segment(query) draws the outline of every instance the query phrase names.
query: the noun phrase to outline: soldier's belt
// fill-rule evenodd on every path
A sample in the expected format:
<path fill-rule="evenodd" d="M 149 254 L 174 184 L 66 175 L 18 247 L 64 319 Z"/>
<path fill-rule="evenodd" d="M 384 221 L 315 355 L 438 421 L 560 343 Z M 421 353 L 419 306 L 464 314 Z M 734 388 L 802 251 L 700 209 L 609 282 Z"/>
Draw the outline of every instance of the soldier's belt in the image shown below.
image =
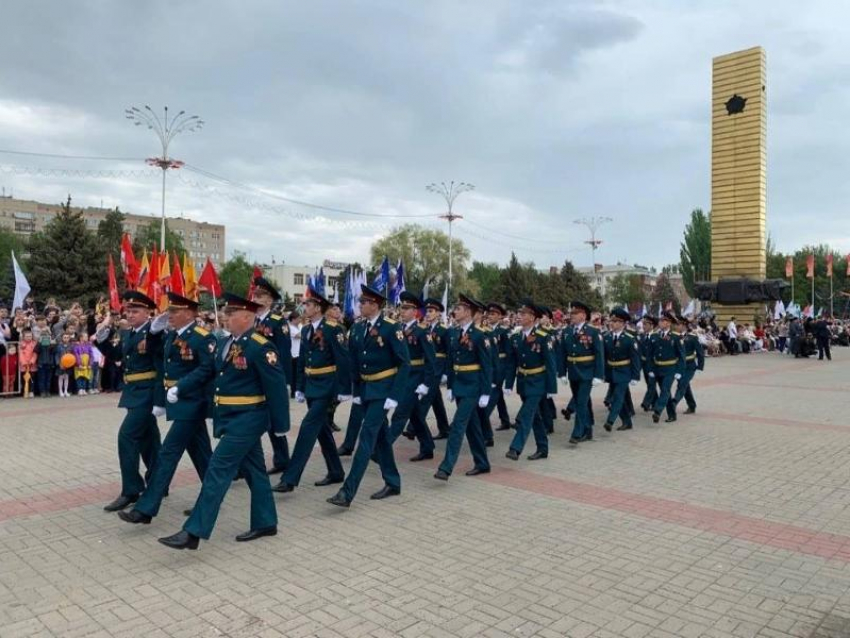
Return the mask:
<path fill-rule="evenodd" d="M 426 363 L 425 362 L 424 358 L 420 359 L 411 359 L 410 361 L 410 365 L 413 366 L 422 366 Z"/>
<path fill-rule="evenodd" d="M 646 356 L 642 356 L 640 357 L 642 361 L 646 361 L 647 359 L 647 357 Z"/>
<path fill-rule="evenodd" d="M 696 360 L 697 356 L 695 353 L 694 354 L 688 355 L 685 358 L 686 361 L 692 361 Z"/>
<path fill-rule="evenodd" d="M 436 353 L 436 357 L 439 358 L 447 358 L 447 354 L 445 353 Z"/>
<path fill-rule="evenodd" d="M 472 372 L 481 370 L 480 364 L 470 364 L 468 365 L 454 365 L 452 369 L 456 372 Z"/>
<path fill-rule="evenodd" d="M 398 367 L 394 367 L 389 369 L 379 372 L 371 374 L 361 374 L 360 376 L 363 381 L 371 382 L 378 381 L 394 376 L 398 371 Z"/>
<path fill-rule="evenodd" d="M 654 361 L 655 365 L 662 366 L 672 366 L 677 364 L 678 363 L 678 359 L 670 359 L 668 360 L 656 360 Z"/>
<path fill-rule="evenodd" d="M 608 365 L 612 366 L 613 367 L 620 367 L 629 365 L 632 362 L 628 359 L 623 359 L 625 360 L 619 360 L 615 361 L 609 360 L 607 361 Z"/>
<path fill-rule="evenodd" d="M 507 353 L 499 353 L 498 357 L 501 359 L 507 357 Z"/>
<path fill-rule="evenodd" d="M 214 405 L 234 406 L 249 405 L 254 405 L 266 402 L 266 395 L 214 395 Z"/>
<path fill-rule="evenodd" d="M 178 381 L 176 380 L 170 380 L 166 379 L 165 381 L 164 379 L 164 387 L 167 389 L 177 386 Z"/>
<path fill-rule="evenodd" d="M 595 359 L 595 355 L 584 355 L 586 356 L 581 356 L 567 357 L 567 361 L 571 363 L 580 363 L 593 362 Z"/>
<path fill-rule="evenodd" d="M 305 367 L 305 375 L 310 376 L 319 376 L 324 375 L 331 374 L 337 371 L 337 366 L 333 365 L 317 368 Z"/>
<path fill-rule="evenodd" d="M 526 368 L 520 367 L 517 371 L 519 375 L 526 376 L 530 376 L 539 374 L 544 373 L 546 369 L 544 365 L 536 368 Z"/>
<path fill-rule="evenodd" d="M 133 373 L 129 374 L 125 374 L 123 378 L 125 383 L 130 383 L 148 380 L 152 380 L 156 378 L 157 374 L 155 371 L 148 371 L 150 372 Z"/>

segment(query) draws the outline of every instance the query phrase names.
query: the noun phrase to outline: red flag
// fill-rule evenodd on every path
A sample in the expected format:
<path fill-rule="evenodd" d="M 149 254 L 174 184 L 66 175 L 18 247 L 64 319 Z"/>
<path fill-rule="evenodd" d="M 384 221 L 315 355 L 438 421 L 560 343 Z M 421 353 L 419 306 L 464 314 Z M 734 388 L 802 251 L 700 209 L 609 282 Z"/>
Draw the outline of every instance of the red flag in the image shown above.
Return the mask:
<path fill-rule="evenodd" d="M 826 258 L 827 272 L 827 276 L 832 278 L 833 274 L 833 254 L 829 253 Z"/>
<path fill-rule="evenodd" d="M 121 301 L 120 301 L 116 277 L 114 262 L 111 253 L 108 259 L 108 283 L 110 302 L 110 306 L 113 311 L 120 312 L 121 308 Z"/>
<path fill-rule="evenodd" d="M 247 295 L 247 299 L 251 300 L 256 286 L 254 282 L 258 278 L 263 276 L 262 270 L 256 265 L 254 265 L 252 276 Z"/>
<path fill-rule="evenodd" d="M 220 297 L 222 292 L 219 279 L 215 269 L 209 257 L 198 280 L 198 285 L 210 293 L 215 297 Z"/>
<path fill-rule="evenodd" d="M 120 256 L 123 274 L 127 288 L 133 290 L 139 285 L 139 266 L 136 260 L 133 252 L 129 234 L 125 233 L 122 238 Z"/>
<path fill-rule="evenodd" d="M 160 257 L 155 245 L 152 254 L 148 277 L 149 283 L 147 294 L 158 306 L 162 293 L 162 285 L 160 281 Z"/>
<path fill-rule="evenodd" d="M 184 281 L 180 263 L 176 254 L 176 252 L 173 257 L 173 265 L 171 270 L 170 291 L 185 297 L 184 288 Z"/>
<path fill-rule="evenodd" d="M 814 278 L 815 263 L 814 259 L 815 259 L 813 254 L 807 255 L 807 278 Z"/>
<path fill-rule="evenodd" d="M 789 256 L 786 260 L 785 271 L 785 277 L 789 278 L 793 277 L 793 258 Z"/>

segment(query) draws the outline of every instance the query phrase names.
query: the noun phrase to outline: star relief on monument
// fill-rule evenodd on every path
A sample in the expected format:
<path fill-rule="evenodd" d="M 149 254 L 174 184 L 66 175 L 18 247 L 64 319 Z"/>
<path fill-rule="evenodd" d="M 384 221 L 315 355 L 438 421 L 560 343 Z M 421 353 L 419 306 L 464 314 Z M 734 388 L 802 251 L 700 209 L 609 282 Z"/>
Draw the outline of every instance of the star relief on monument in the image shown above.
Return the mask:
<path fill-rule="evenodd" d="M 747 99 L 735 93 L 725 104 L 728 115 L 738 114 L 744 111 L 746 105 Z"/>

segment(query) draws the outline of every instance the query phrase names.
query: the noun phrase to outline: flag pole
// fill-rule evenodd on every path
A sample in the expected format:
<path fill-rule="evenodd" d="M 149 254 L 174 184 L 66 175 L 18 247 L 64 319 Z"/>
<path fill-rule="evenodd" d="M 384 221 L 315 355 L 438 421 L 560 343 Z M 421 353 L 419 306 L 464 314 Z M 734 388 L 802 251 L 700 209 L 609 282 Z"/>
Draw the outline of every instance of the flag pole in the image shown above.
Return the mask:
<path fill-rule="evenodd" d="M 215 323 L 217 328 L 220 329 L 218 312 L 217 307 L 217 302 L 216 295 L 212 292 L 212 297 L 213 301 L 215 317 Z"/>
<path fill-rule="evenodd" d="M 833 275 L 831 272 L 830 277 L 830 317 L 833 317 L 834 313 L 833 282 Z"/>

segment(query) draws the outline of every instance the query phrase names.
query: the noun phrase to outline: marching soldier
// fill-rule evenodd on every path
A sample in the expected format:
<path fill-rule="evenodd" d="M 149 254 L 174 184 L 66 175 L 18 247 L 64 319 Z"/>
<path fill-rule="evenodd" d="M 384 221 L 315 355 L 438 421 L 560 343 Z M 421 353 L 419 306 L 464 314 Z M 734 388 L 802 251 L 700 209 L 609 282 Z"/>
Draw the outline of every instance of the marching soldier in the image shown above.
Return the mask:
<path fill-rule="evenodd" d="M 132 511 L 118 511 L 119 517 L 126 522 L 148 524 L 158 513 L 162 501 L 184 452 L 188 452 L 199 478 L 203 481 L 212 453 L 210 440 L 205 421 L 208 404 L 208 385 L 214 375 L 214 352 L 217 341 L 209 332 L 196 324 L 199 303 L 169 291 L 168 322 L 171 328 L 164 340 L 164 386 L 166 390 L 166 419 L 172 423 L 163 443 L 148 486 Z M 154 325 L 151 332 L 159 332 Z"/>
<path fill-rule="evenodd" d="M 425 320 L 429 325 L 429 330 L 435 350 L 437 383 L 426 398 L 429 402 L 435 418 L 438 432 L 437 436 L 432 437 L 436 440 L 448 438 L 449 424 L 442 393 L 440 387 L 447 380 L 448 334 L 448 328 L 441 323 L 442 313 L 445 312 L 445 308 L 440 300 L 430 298 L 425 300 L 425 307 L 426 311 Z M 426 412 L 423 418 L 428 417 Z"/>
<path fill-rule="evenodd" d="M 678 317 L 681 328 L 681 338 L 683 345 L 685 357 L 685 364 L 682 378 L 678 381 L 675 395 L 672 400 L 673 404 L 672 411 L 668 408 L 668 417 L 672 414 L 675 420 L 676 407 L 683 398 L 686 402 L 687 408 L 684 414 L 693 414 L 696 410 L 696 404 L 691 385 L 693 379 L 697 371 L 704 371 L 704 349 L 697 335 L 691 331 L 689 319 L 683 317 Z"/>
<path fill-rule="evenodd" d="M 643 375 L 646 385 L 646 391 L 640 405 L 645 412 L 651 411 L 657 399 L 657 384 L 655 378 L 648 377 L 651 369 L 649 361 L 649 354 L 651 342 L 651 336 L 653 335 L 658 324 L 658 319 L 648 314 L 642 318 L 643 328 L 643 333 L 638 338 L 640 356 Z"/>
<path fill-rule="evenodd" d="M 510 418 L 507 409 L 503 391 L 506 373 L 505 369 L 507 364 L 508 350 L 510 346 L 509 339 L 509 330 L 501 324 L 507 312 L 504 306 L 495 302 L 491 302 L 487 304 L 487 317 L 492 333 L 493 340 L 496 346 L 495 387 L 491 395 L 491 399 L 485 411 L 488 424 L 493 411 L 497 411 L 500 422 L 497 431 L 509 430 L 511 426 Z"/>
<path fill-rule="evenodd" d="M 618 416 L 622 422 L 617 431 L 632 429 L 632 417 L 633 413 L 630 386 L 636 385 L 640 378 L 641 364 L 636 339 L 624 328 L 630 319 L 629 312 L 622 308 L 614 308 L 609 317 L 611 329 L 604 337 L 605 361 L 605 380 L 609 383 L 610 393 L 609 413 L 603 428 L 610 433 Z"/>
<path fill-rule="evenodd" d="M 434 477 L 440 480 L 447 481 L 456 463 L 464 435 L 466 435 L 474 461 L 474 467 L 465 474 L 471 476 L 491 472 L 484 439 L 476 413 L 477 408 L 485 408 L 489 401 L 491 391 L 492 363 L 491 347 L 487 335 L 476 326 L 473 319 L 477 303 L 469 297 L 461 294 L 455 308 L 456 328 L 452 331 L 448 351 L 448 399 L 456 402 L 457 407 L 449 431 L 445 455 Z"/>
<path fill-rule="evenodd" d="M 409 421 L 419 442 L 419 453 L 409 460 L 415 462 L 433 458 L 434 446 L 433 440 L 424 418 L 428 405 L 425 400 L 430 391 L 440 381 L 435 377 L 436 357 L 427 323 L 418 323 L 418 314 L 422 307 L 422 303 L 416 295 L 403 290 L 400 295 L 400 316 L 403 323 L 403 334 L 406 341 L 410 360 L 410 372 L 398 406 L 393 413 L 390 425 L 390 442 L 393 444 Z"/>
<path fill-rule="evenodd" d="M 598 330 L 586 322 L 592 311 L 589 306 L 579 301 L 572 301 L 570 313 L 571 327 L 565 334 L 563 348 L 565 357 L 567 378 L 572 392 L 575 414 L 575 425 L 568 443 L 573 445 L 593 439 L 592 424 L 590 418 L 589 403 L 592 387 L 600 384 L 604 376 L 604 347 Z"/>
<path fill-rule="evenodd" d="M 292 370 L 291 357 L 291 339 L 287 322 L 282 315 L 271 312 L 271 306 L 281 299 L 281 295 L 274 285 L 263 277 L 258 277 L 253 280 L 254 288 L 251 300 L 260 306 L 257 316 L 255 332 L 265 337 L 273 343 L 277 349 L 279 358 L 285 374 L 285 381 L 280 391 L 284 393 L 288 392 L 287 384 L 295 385 L 295 379 L 289 379 Z M 272 468 L 267 471 L 270 475 L 284 472 L 287 468 L 290 458 L 288 443 L 286 436 L 278 436 L 274 434 L 270 425 L 268 433 L 273 451 L 272 462 Z"/>
<path fill-rule="evenodd" d="M 396 321 L 381 316 L 381 310 L 387 299 L 379 292 L 365 285 L 361 285 L 360 307 L 363 318 L 357 335 L 352 337 L 352 359 L 354 402 L 362 404 L 364 415 L 359 435 L 357 447 L 348 475 L 340 491 L 326 501 L 337 506 L 348 508 L 355 496 L 371 457 L 375 453 L 386 486 L 370 496 L 374 501 L 401 494 L 401 481 L 395 462 L 386 418 L 388 411 L 396 409 L 403 394 L 410 368 L 409 356 L 401 327 Z"/>
<path fill-rule="evenodd" d="M 364 416 L 362 402 L 357 401 L 351 403 L 348 421 L 343 442 L 337 449 L 339 457 L 350 456 L 353 454 Z M 350 354 L 362 349 L 362 340 L 364 333 L 361 321 L 357 321 L 350 326 L 347 339 L 349 352 Z M 352 369 L 352 380 L 354 373 Z"/>
<path fill-rule="evenodd" d="M 547 397 L 551 397 L 557 393 L 557 367 L 554 350 L 555 346 L 552 336 L 537 327 L 536 322 L 540 317 L 540 310 L 530 301 L 525 301 L 517 312 L 521 331 L 511 336 L 509 343 L 506 363 L 505 394 L 510 396 L 515 380 L 522 405 L 517 416 L 517 430 L 505 458 L 517 461 L 524 448 L 529 432 L 533 429 L 537 450 L 528 457 L 529 461 L 548 458 L 548 436 L 541 414 L 542 401 Z"/>
<path fill-rule="evenodd" d="M 486 308 L 484 304 L 470 296 L 470 300 L 475 304 L 473 312 L 473 319 L 475 326 L 486 335 L 491 360 L 490 373 L 490 393 L 495 392 L 497 369 L 499 367 L 498 350 L 492 329 L 486 322 Z M 494 432 L 488 417 L 487 407 L 491 404 L 489 400 L 486 407 L 479 406 L 475 411 L 474 418 L 478 420 L 485 443 L 485 447 L 494 447 Z"/>
<path fill-rule="evenodd" d="M 223 500 L 237 471 L 242 470 L 251 494 L 250 530 L 235 537 L 239 543 L 277 534 L 277 515 L 271 487 L 265 466 L 261 439 L 271 426 L 275 435 L 282 436 L 289 430 L 289 396 L 280 389 L 285 386 L 285 376 L 277 350 L 272 342 L 254 330 L 256 314 L 262 307 L 258 303 L 225 292 L 226 305 L 224 309 L 230 337 L 219 341 L 215 353 L 215 375 L 213 404 L 214 434 L 220 440 L 213 453 L 197 500 L 182 530 L 176 534 L 158 539 L 162 544 L 175 549 L 197 549 L 201 538 L 208 539 L 212 532 Z"/>
<path fill-rule="evenodd" d="M 307 322 L 302 328 L 301 344 L 296 385 L 296 400 L 300 403 L 307 402 L 308 410 L 302 422 L 290 462 L 280 482 L 273 490 L 284 493 L 293 491 L 299 483 L 304 469 L 317 440 L 327 467 L 327 475 L 315 483 L 316 487 L 342 483 L 344 479 L 344 472 L 330 426 L 331 413 L 329 407 L 333 400 L 346 401 L 351 398 L 350 360 L 342 327 L 338 323 L 323 316 L 331 303 L 311 287 L 308 297 L 304 300 L 304 316 Z"/>
<path fill-rule="evenodd" d="M 552 322 L 553 320 L 553 311 L 547 306 L 538 306 L 541 313 L 540 322 L 537 327 L 548 335 L 552 339 L 554 348 L 556 353 L 561 352 L 561 346 L 559 340 L 558 331 L 554 329 Z M 546 396 L 541 403 L 541 417 L 548 434 L 554 433 L 554 422 L 557 415 L 557 408 L 553 398 Z"/>
<path fill-rule="evenodd" d="M 648 355 L 650 366 L 649 377 L 655 379 L 658 384 L 658 396 L 655 403 L 652 416 L 653 422 L 658 423 L 663 410 L 668 409 L 667 422 L 676 421 L 675 412 L 669 407 L 673 382 L 680 379 L 685 367 L 685 358 L 683 346 L 679 335 L 671 331 L 671 327 L 676 321 L 676 315 L 668 310 L 659 317 L 660 329 L 651 337 Z"/>
<path fill-rule="evenodd" d="M 139 291 L 127 291 L 123 295 L 125 314 L 131 329 L 121 332 L 119 346 L 108 346 L 111 334 L 110 325 L 111 317 L 107 317 L 96 334 L 96 339 L 111 357 L 122 362 L 124 384 L 118 406 L 128 410 L 118 433 L 118 448 L 122 487 L 120 496 L 104 507 L 105 512 L 119 511 L 136 502 L 145 488 L 145 481 L 139 473 L 139 461 L 141 457 L 150 473 L 154 465 L 161 445 L 159 430 L 155 414 L 160 413 L 161 408 L 154 412 L 154 400 L 158 376 L 155 357 L 161 346 L 161 336 L 150 333 L 150 318 L 152 311 L 156 309 L 156 303 Z"/>

